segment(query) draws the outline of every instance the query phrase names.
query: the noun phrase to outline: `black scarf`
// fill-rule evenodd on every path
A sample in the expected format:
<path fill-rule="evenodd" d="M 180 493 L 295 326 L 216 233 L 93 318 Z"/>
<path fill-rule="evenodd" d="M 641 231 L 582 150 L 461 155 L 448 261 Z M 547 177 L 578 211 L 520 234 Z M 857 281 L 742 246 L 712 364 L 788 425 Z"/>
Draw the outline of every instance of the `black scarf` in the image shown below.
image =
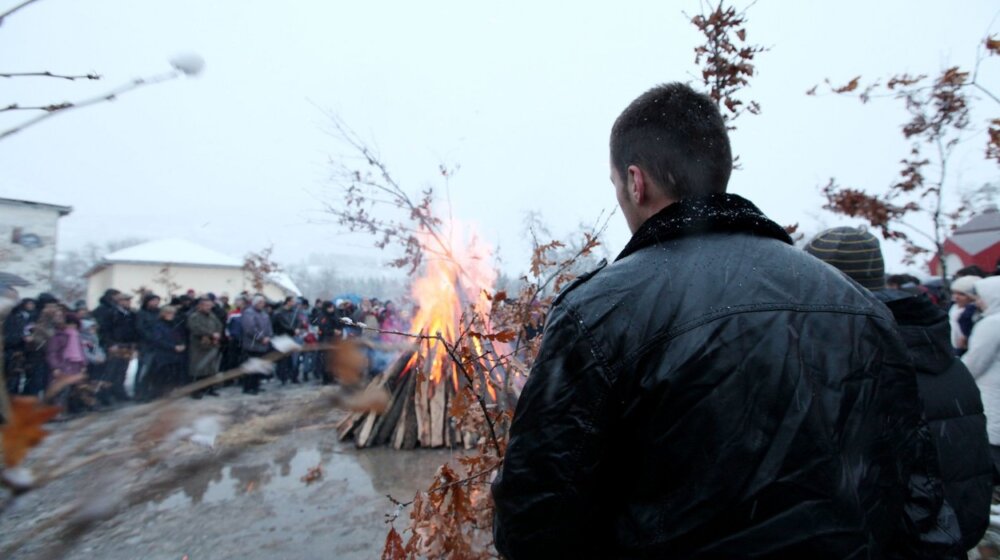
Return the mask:
<path fill-rule="evenodd" d="M 742 233 L 773 238 L 792 245 L 792 240 L 783 228 L 769 219 L 751 202 L 737 195 L 724 193 L 710 195 L 706 197 L 681 200 L 663 209 L 643 223 L 616 259 L 619 260 L 641 249 L 670 240 L 688 236 L 709 233 Z"/>

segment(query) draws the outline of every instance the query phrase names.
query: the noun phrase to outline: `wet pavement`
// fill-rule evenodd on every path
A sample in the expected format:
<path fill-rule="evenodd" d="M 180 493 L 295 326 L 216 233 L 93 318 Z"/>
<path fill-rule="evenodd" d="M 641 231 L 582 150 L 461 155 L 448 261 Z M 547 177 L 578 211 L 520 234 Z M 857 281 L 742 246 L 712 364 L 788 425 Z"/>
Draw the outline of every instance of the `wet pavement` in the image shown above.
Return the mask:
<path fill-rule="evenodd" d="M 396 451 L 389 449 L 356 450 L 351 442 L 338 442 L 333 427 L 336 416 L 320 424 L 304 425 L 271 441 L 243 447 L 236 457 L 214 460 L 212 451 L 188 444 L 177 452 L 179 466 L 185 457 L 208 457 L 207 463 L 188 475 L 164 485 L 149 485 L 142 497 L 87 533 L 64 557 L 72 559 L 213 559 L 218 558 L 267 559 L 366 559 L 379 557 L 387 530 L 386 515 L 397 511 L 386 494 L 407 502 L 415 492 L 428 486 L 438 466 L 458 456 L 459 451 L 441 450 Z M 115 484 L 101 474 L 115 466 L 95 464 L 93 469 L 84 469 L 20 498 L 16 506 L 0 519 L 0 547 L 4 546 L 80 495 Z M 260 419 L 270 411 L 285 410 L 310 391 L 307 387 L 269 392 L 267 398 L 254 401 L 229 389 L 222 399 L 185 404 L 222 417 L 234 429 L 250 414 Z M 33 558 L 56 536 L 50 532 L 32 540 L 13 558 Z M 323 476 L 309 484 L 303 479 L 319 466 Z M 405 527 L 408 511 L 395 523 L 398 529 Z M 166 463 L 155 469 L 179 468 Z M 101 421 L 115 421 L 113 413 Z M 120 439 L 131 435 L 124 429 Z"/>

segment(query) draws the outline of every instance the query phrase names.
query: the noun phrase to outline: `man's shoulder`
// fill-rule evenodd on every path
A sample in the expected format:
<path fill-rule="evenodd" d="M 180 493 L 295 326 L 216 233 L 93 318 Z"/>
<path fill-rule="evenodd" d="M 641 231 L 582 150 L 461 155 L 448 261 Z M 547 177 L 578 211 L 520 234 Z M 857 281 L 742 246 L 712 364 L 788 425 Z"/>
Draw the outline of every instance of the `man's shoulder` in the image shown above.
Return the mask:
<path fill-rule="evenodd" d="M 892 320 L 888 310 L 870 293 L 833 268 L 802 251 L 773 239 L 747 235 L 712 234 L 675 240 L 645 248 L 588 273 L 566 288 L 556 301 L 557 307 L 575 309 L 586 327 L 599 322 L 617 327 L 622 322 L 632 326 L 646 323 L 641 317 L 656 316 L 672 324 L 698 319 L 703 316 L 725 315 L 724 311 L 739 312 L 775 310 L 824 311 L 865 314 L 885 320 Z"/>

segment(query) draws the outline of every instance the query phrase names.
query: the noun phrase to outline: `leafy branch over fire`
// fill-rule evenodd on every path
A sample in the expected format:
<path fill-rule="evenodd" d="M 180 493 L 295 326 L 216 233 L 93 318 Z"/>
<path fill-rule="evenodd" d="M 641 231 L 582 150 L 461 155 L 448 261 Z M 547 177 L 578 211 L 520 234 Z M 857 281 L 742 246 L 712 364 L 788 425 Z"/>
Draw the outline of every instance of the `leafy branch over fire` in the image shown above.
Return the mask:
<path fill-rule="evenodd" d="M 410 401 L 404 406 L 398 399 L 416 399 L 418 411 L 426 405 L 427 393 L 449 392 L 446 431 L 474 436 L 460 439 L 473 444 L 475 453 L 462 457 L 457 466 L 443 465 L 431 486 L 406 503 L 390 498 L 400 509 L 389 519 L 390 525 L 406 507 L 410 508 L 409 527 L 400 534 L 392 527 L 385 542 L 384 558 L 450 557 L 487 558 L 496 556 L 491 543 L 492 505 L 488 488 L 490 477 L 502 462 L 514 404 L 541 341 L 540 330 L 556 293 L 582 271 L 577 265 L 596 249 L 610 216 L 603 216 L 577 241 L 542 239 L 543 228 L 530 228 L 533 249 L 529 273 L 521 277 L 516 292 L 494 291 L 492 280 L 495 274 L 483 274 L 481 268 L 486 255 L 471 248 L 477 241 L 454 238 L 452 223 L 434 213 L 434 190 L 428 187 L 414 197 L 397 181 L 380 155 L 335 115 L 330 115 L 336 136 L 355 154 L 356 168 L 344 163 L 349 157 L 335 160 L 335 181 L 343 193 L 343 202 L 327 205 L 327 210 L 350 231 L 372 234 L 377 248 L 401 250 L 402 255 L 392 263 L 418 276 L 413 290 L 420 306 L 410 333 L 393 333 L 417 340 L 419 351 L 401 356 L 396 369 L 390 368 L 379 382 L 395 386 L 389 417 L 404 423 Z M 362 446 L 379 437 L 358 418 L 346 428 Z M 456 379 L 437 373 L 442 353 L 450 363 Z M 447 181 L 453 172 L 442 165 L 439 172 Z M 426 425 L 416 418 L 422 442 Z M 406 386 L 416 387 L 414 396 L 407 395 Z M 401 376 L 413 376 L 410 386 Z M 376 426 L 388 420 L 380 417 Z"/>
<path fill-rule="evenodd" d="M 863 104 L 877 98 L 891 98 L 901 102 L 909 117 L 901 128 L 901 133 L 910 144 L 909 153 L 900 160 L 899 178 L 882 193 L 872 193 L 860 188 L 841 186 L 833 177 L 821 190 L 827 201 L 825 209 L 847 216 L 861 218 L 880 231 L 885 238 L 902 242 L 906 252 L 905 263 L 914 264 L 919 256 L 931 256 L 939 265 L 941 277 L 946 280 L 948 272 L 943 258 L 945 237 L 975 209 L 965 196 L 958 205 L 949 205 L 948 200 L 957 186 L 949 181 L 949 164 L 958 146 L 970 137 L 970 132 L 974 131 L 972 109 L 980 94 L 1000 106 L 1000 99 L 979 82 L 980 66 L 987 57 L 1000 55 L 1000 41 L 990 37 L 984 40 L 972 73 L 954 65 L 945 69 L 936 76 L 903 74 L 892 75 L 883 84 L 879 79 L 863 87 L 860 75 L 837 87 L 827 79 L 824 83 L 831 93 L 839 95 L 856 95 Z M 993 117 L 986 124 L 986 159 L 1000 164 L 1000 118 Z M 815 95 L 819 86 L 813 86 L 806 95 Z"/>

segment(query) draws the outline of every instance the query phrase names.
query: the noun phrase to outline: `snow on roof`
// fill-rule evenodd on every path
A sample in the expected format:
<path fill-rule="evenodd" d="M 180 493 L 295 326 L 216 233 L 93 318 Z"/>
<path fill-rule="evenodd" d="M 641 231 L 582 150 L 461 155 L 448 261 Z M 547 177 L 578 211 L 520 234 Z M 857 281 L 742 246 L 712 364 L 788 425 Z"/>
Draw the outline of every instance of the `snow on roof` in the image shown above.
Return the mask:
<path fill-rule="evenodd" d="M 195 265 L 199 266 L 232 267 L 241 268 L 244 263 L 240 260 L 186 240 L 173 238 L 153 241 L 130 247 L 108 254 L 103 259 L 105 263 L 142 263 Z"/>
<path fill-rule="evenodd" d="M 26 206 L 38 208 L 44 208 L 58 212 L 60 216 L 66 216 L 72 212 L 72 207 L 63 205 L 59 205 L 41 202 L 6 198 L 0 198 L 0 204 L 20 206 Z"/>
<path fill-rule="evenodd" d="M 950 239 L 963 250 L 971 255 L 976 255 L 1000 242 L 1000 213 L 994 207 L 975 216 L 968 222 L 955 230 Z"/>
<path fill-rule="evenodd" d="M 277 272 L 269 275 L 268 279 L 276 285 L 292 295 L 301 297 L 302 293 L 288 274 L 284 272 Z"/>

